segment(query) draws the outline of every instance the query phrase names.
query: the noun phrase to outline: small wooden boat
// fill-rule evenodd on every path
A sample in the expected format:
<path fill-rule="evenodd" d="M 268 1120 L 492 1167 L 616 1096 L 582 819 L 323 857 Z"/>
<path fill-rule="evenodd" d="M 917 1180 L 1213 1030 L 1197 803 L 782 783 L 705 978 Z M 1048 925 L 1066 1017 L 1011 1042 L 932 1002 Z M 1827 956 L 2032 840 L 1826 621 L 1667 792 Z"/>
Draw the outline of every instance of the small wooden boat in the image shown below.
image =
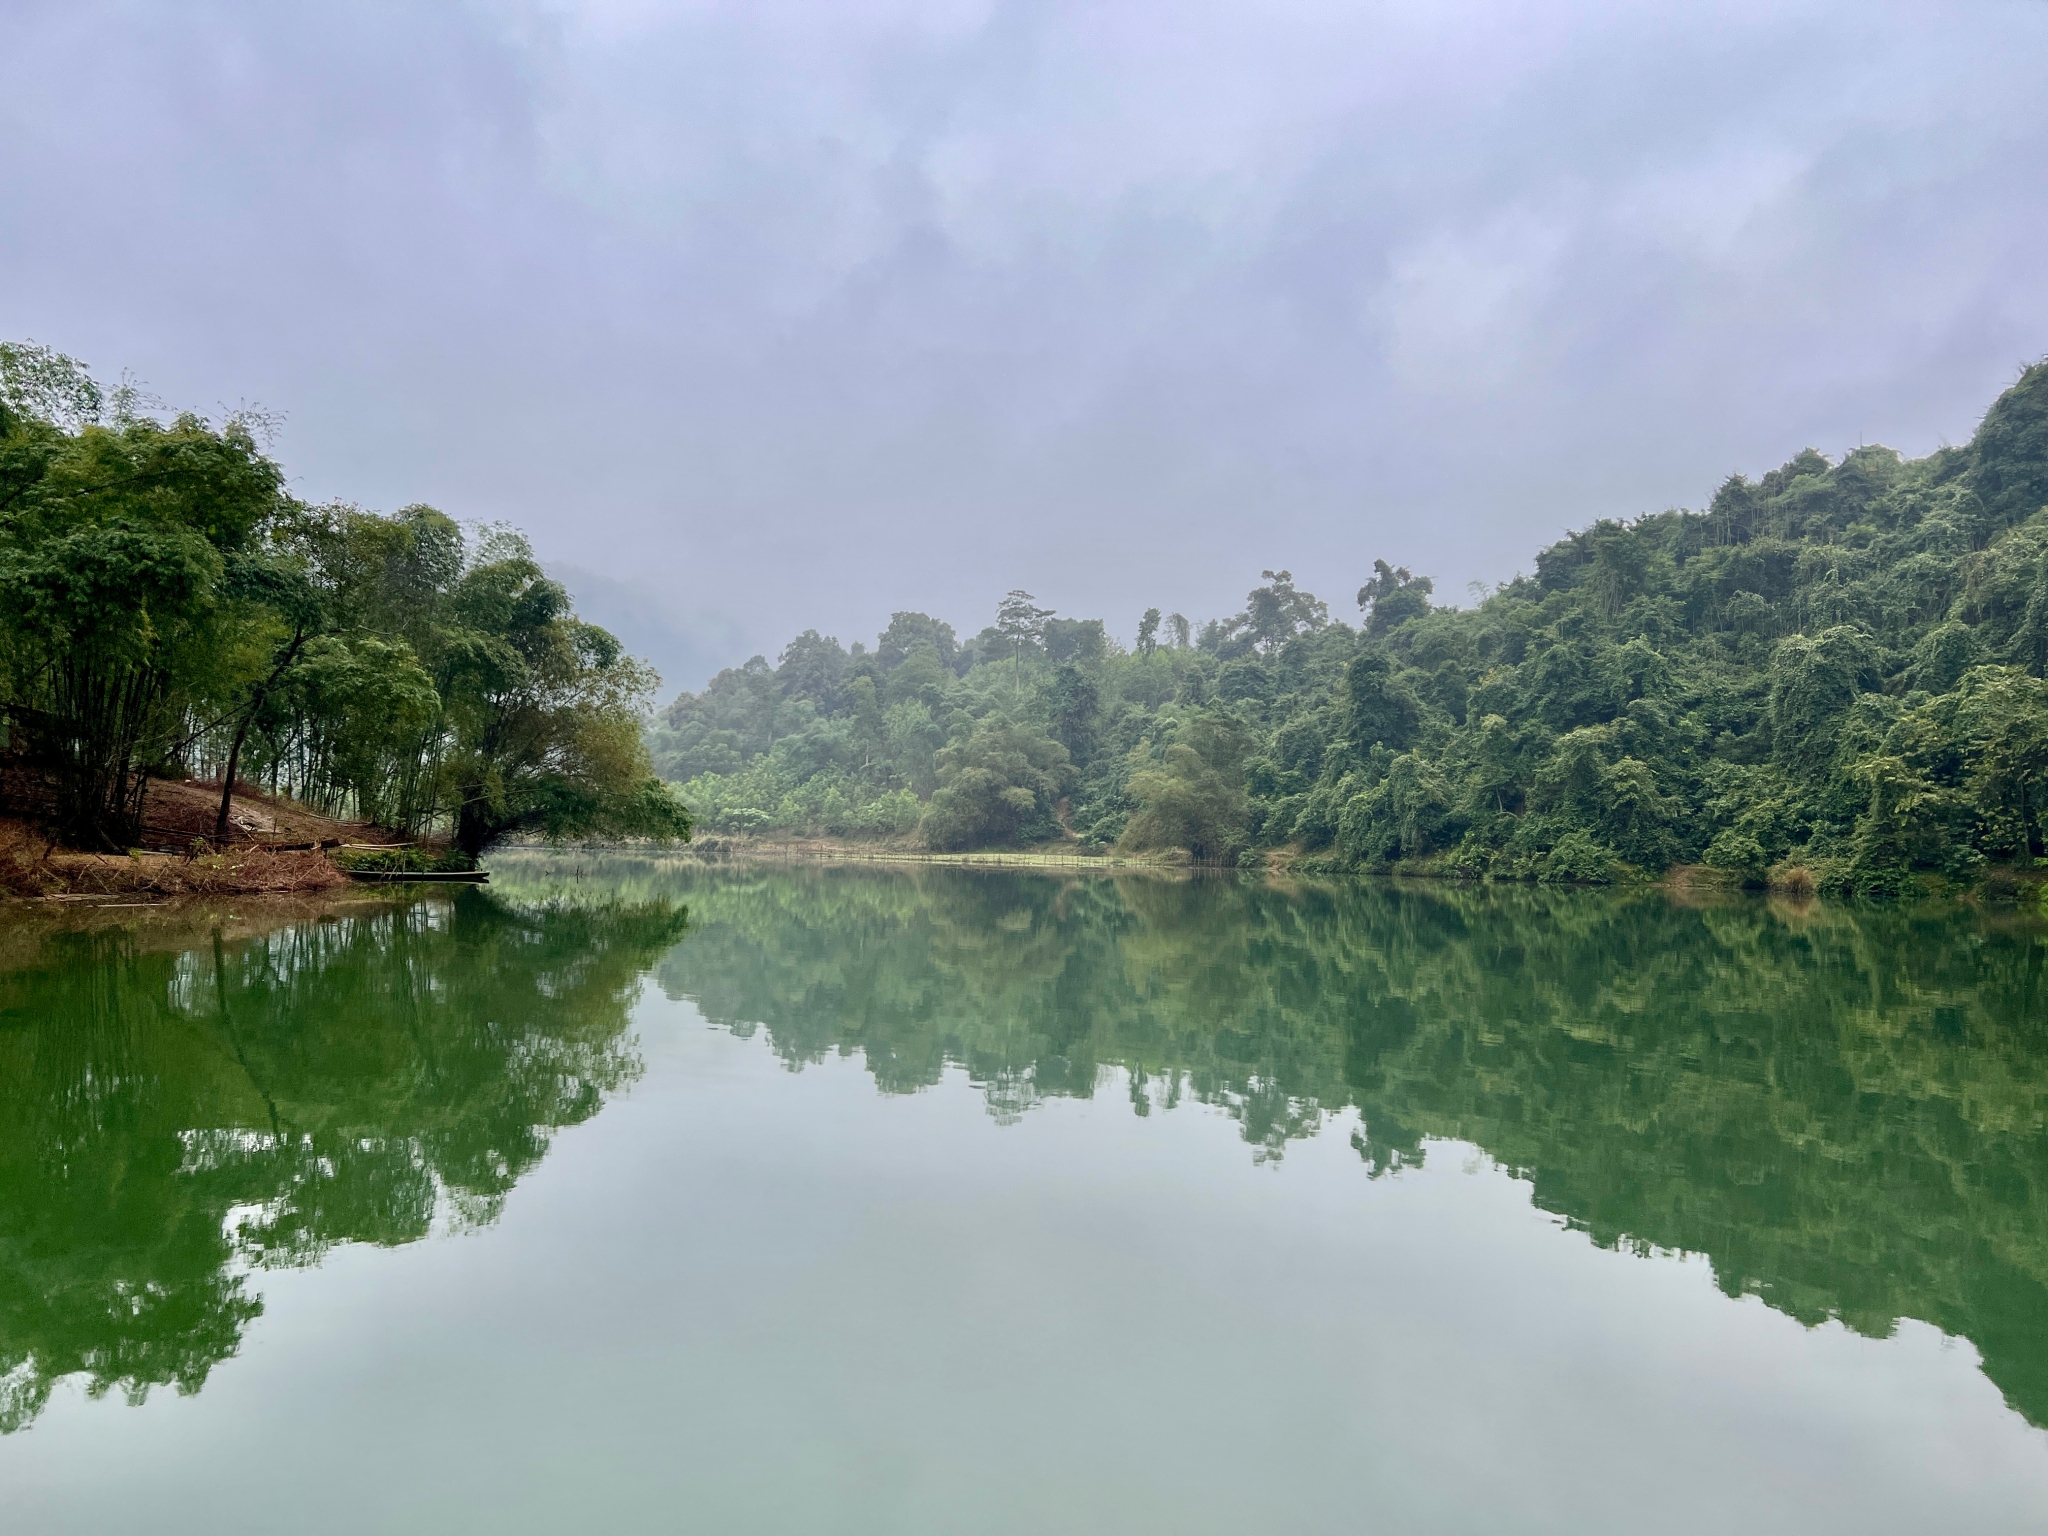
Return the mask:
<path fill-rule="evenodd" d="M 466 871 L 389 871 L 348 869 L 344 871 L 352 880 L 368 883 L 413 883 L 418 882 L 483 884 L 489 881 L 489 872 L 484 870 Z"/>

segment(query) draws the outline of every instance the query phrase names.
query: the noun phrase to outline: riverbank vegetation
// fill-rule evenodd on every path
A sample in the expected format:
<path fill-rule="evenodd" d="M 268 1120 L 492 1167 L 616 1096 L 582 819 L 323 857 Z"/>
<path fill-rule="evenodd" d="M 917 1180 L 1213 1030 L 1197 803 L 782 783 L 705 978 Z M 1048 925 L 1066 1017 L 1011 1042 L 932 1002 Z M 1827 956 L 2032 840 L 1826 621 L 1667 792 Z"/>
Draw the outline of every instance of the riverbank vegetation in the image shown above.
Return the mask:
<path fill-rule="evenodd" d="M 1594 523 L 1537 554 L 1534 569 L 1458 608 L 1442 605 L 1430 579 L 1376 560 L 1356 595 L 1356 622 L 1337 620 L 1285 570 L 1265 572 L 1238 615 L 1201 624 L 1149 609 L 1123 646 L 1101 620 L 1061 618 L 1016 591 L 971 639 L 924 613 L 897 613 L 872 648 L 805 631 L 771 665 L 760 656 L 669 705 L 652 737 L 657 766 L 713 830 L 898 840 L 943 849 L 1073 842 L 1253 863 L 1278 850 L 1321 867 L 1574 882 L 1623 880 L 1701 864 L 1733 882 L 1881 896 L 2034 862 L 2048 843 L 2048 363 L 2031 368 L 1993 404 L 1970 442 L 1915 460 L 1872 446 L 1832 460 L 1811 449 L 1755 480 L 1732 475 L 1706 508 Z"/>
<path fill-rule="evenodd" d="M 5 710 L 5 806 L 76 850 L 121 853 L 147 840 L 151 784 L 215 779 L 220 806 L 208 842 L 236 842 L 234 786 L 248 783 L 311 810 L 450 845 L 468 860 L 508 835 L 684 837 L 689 817 L 651 770 L 640 725 L 657 680 L 603 629 L 582 621 L 521 536 L 505 528 L 466 528 L 426 505 L 384 515 L 340 503 L 312 505 L 289 493 L 281 467 L 264 451 L 262 418 L 243 414 L 219 422 L 157 410 L 131 387 L 105 390 L 77 362 L 41 346 L 0 344 L 0 708 Z"/>

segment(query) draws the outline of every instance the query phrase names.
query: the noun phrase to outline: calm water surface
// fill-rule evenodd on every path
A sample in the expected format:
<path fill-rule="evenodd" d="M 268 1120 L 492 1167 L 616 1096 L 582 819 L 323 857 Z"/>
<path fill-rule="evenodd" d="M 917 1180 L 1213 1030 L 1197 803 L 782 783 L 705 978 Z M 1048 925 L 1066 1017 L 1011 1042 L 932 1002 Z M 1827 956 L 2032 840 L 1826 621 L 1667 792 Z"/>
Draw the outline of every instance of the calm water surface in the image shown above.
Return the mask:
<path fill-rule="evenodd" d="M 296 909 L 153 909 L 39 916 L 0 924 L 0 1528 L 25 1532 L 966 1532 L 2041 1531 L 2048 1515 L 2048 942 L 2038 924 L 1973 915 L 1676 906 L 1661 898 L 1431 889 L 514 859 L 488 891 Z"/>

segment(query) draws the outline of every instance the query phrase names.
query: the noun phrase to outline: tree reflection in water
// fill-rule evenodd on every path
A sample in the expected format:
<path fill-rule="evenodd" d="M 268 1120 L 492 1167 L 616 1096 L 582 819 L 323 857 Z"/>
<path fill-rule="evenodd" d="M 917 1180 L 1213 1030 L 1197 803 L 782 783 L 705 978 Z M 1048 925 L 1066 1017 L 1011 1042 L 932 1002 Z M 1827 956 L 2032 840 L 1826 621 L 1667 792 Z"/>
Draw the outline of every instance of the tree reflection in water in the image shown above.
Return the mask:
<path fill-rule="evenodd" d="M 0 935 L 0 1425 L 28 1423 L 63 1375 L 138 1397 L 159 1383 L 194 1391 L 258 1313 L 250 1269 L 311 1263 L 336 1242 L 409 1243 L 442 1223 L 488 1223 L 559 1127 L 587 1119 L 638 1070 L 626 1019 L 642 975 L 797 1067 L 833 1054 L 858 1056 L 884 1092 L 913 1092 L 961 1070 L 1006 1120 L 1048 1097 L 1124 1093 L 1140 1115 L 1190 1100 L 1225 1107 L 1261 1159 L 1351 1111 L 1365 1177 L 1420 1162 L 1434 1138 L 1473 1143 L 1531 1182 L 1535 1201 L 1607 1246 L 1704 1253 L 1725 1292 L 1880 1337 L 1909 1317 L 1972 1340 L 2013 1408 L 2048 1425 L 2048 943 L 2039 924 L 1962 912 L 1683 905 L 1657 895 L 871 869 L 708 868 L 679 861 L 506 859 L 493 890 L 247 933 L 182 927 Z"/>
<path fill-rule="evenodd" d="M 1289 887 L 1235 879 L 1068 879 L 931 869 L 906 874 L 838 869 L 687 875 L 652 866 L 607 877 L 689 898 L 693 938 L 662 963 L 661 983 L 737 1033 L 759 1030 L 791 1065 L 856 1051 L 885 1091 L 912 1091 L 963 1068 L 1004 1118 L 1049 1095 L 1089 1095 L 1111 1083 L 1143 1114 L 1186 1097 L 1228 1108 L 1261 1158 L 1354 1108 L 1360 1157 L 1375 1176 L 1420 1160 L 1433 1137 L 1472 1142 L 1531 1182 L 1535 1201 L 1606 1245 L 1704 1253 L 1728 1295 L 1752 1294 L 1810 1324 L 1832 1318 L 1873 1337 L 1912 1317 L 1973 1340 L 2008 1401 L 2037 1425 L 2048 1425 L 2048 943 L 2040 923 L 1964 912 L 1771 906 L 1754 899 L 1696 908 L 1660 896 L 1373 882 Z"/>
<path fill-rule="evenodd" d="M 639 1069 L 625 1025 L 641 976 L 684 930 L 682 909 L 665 900 L 515 908 L 473 889 L 452 899 L 345 907 L 254 933 L 246 920 L 175 913 L 139 924 L 66 931 L 18 922 L 0 937 L 0 1350 L 0 1432 L 32 1422 L 58 1379 L 79 1373 L 95 1395 L 118 1389 L 136 1401 L 161 1384 L 195 1392 L 261 1309 L 245 1278 L 251 1269 L 312 1264 L 337 1242 L 401 1244 L 426 1236 L 439 1214 L 454 1225 L 491 1222 L 511 1187 L 543 1157 L 555 1129 L 587 1119 Z"/>

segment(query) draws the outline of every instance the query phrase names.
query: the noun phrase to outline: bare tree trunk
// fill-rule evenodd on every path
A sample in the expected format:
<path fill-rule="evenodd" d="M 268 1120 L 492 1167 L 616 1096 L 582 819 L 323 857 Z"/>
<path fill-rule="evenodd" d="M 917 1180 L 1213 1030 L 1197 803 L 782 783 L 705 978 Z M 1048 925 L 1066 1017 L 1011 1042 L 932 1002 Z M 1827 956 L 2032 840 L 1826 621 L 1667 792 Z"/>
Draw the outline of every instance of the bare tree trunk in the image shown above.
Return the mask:
<path fill-rule="evenodd" d="M 226 843 L 229 828 L 232 796 L 240 758 L 247 734 L 253 722 L 254 711 L 253 706 L 236 730 L 226 764 L 222 794 L 214 829 L 214 841 L 218 846 Z"/>
<path fill-rule="evenodd" d="M 232 795 L 241 753 L 248 733 L 268 693 L 291 665 L 305 644 L 308 634 L 299 628 L 269 675 L 251 697 L 233 739 L 224 777 L 222 796 L 215 824 L 215 843 L 224 843 L 228 834 Z"/>

